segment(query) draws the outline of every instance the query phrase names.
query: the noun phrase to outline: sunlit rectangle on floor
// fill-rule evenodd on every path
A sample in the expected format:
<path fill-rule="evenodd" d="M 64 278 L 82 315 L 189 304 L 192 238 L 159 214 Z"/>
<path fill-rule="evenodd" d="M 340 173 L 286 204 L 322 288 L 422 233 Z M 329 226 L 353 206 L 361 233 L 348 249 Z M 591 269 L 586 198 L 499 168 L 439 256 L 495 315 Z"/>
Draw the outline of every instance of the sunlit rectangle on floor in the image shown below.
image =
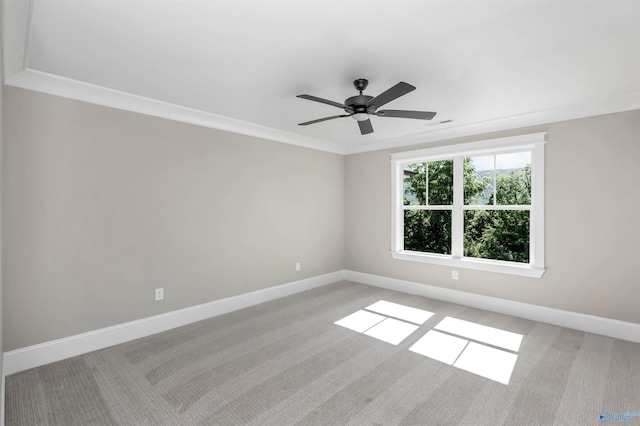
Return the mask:
<path fill-rule="evenodd" d="M 454 334 L 474 340 L 518 352 L 523 336 L 519 334 L 462 320 L 450 317 L 447 317 L 434 327 L 434 329 Z"/>
<path fill-rule="evenodd" d="M 472 342 L 470 342 L 453 366 L 461 369 L 498 382 L 508 386 L 518 355 Z"/>
<path fill-rule="evenodd" d="M 386 319 L 384 316 L 362 310 L 356 312 L 335 322 L 335 324 L 352 330 L 361 333 L 367 330 Z"/>
<path fill-rule="evenodd" d="M 374 326 L 365 332 L 364 334 L 386 342 L 395 345 L 399 344 L 401 342 L 418 328 L 419 326 L 402 321 L 397 320 L 390 318 L 388 318 Z"/>
<path fill-rule="evenodd" d="M 430 330 L 408 350 L 447 364 L 452 365 L 456 360 L 469 342 L 466 340 L 452 336 L 432 330 Z"/>
<path fill-rule="evenodd" d="M 421 325 L 429 319 L 433 314 L 433 313 L 420 309 L 382 300 L 366 307 L 365 309 L 385 315 L 396 318 L 416 324 Z"/>

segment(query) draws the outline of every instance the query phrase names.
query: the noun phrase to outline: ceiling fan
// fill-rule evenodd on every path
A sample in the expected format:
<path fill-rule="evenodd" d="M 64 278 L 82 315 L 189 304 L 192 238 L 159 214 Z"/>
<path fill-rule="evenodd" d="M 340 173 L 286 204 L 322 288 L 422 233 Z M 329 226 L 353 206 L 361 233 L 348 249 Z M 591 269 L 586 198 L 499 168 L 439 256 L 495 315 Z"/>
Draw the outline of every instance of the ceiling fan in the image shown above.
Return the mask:
<path fill-rule="evenodd" d="M 415 87 L 404 82 L 400 82 L 376 97 L 369 96 L 362 93 L 366 88 L 368 84 L 368 80 L 364 79 L 358 79 L 354 81 L 355 88 L 359 91 L 359 95 L 347 98 L 343 104 L 305 94 L 296 97 L 334 106 L 345 110 L 346 114 L 332 116 L 301 123 L 299 125 L 304 126 L 338 118 L 347 117 L 351 117 L 357 121 L 362 135 L 368 134 L 373 132 L 373 128 L 370 120 L 370 116 L 406 118 L 426 120 L 430 120 L 437 114 L 433 112 L 399 110 L 378 110 L 378 108 L 416 89 Z"/>

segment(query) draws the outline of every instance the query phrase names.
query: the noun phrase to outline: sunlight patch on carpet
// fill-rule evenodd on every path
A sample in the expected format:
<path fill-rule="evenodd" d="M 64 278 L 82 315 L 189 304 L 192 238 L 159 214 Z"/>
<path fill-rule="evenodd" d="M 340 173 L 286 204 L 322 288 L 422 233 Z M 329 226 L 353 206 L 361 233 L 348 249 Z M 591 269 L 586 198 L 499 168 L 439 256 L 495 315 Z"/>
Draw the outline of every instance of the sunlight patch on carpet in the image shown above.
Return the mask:
<path fill-rule="evenodd" d="M 438 330 L 495 346 L 517 352 L 519 349 L 523 336 L 519 334 L 479 324 L 450 317 L 446 317 L 437 325 L 434 328 Z"/>
<path fill-rule="evenodd" d="M 458 358 L 469 342 L 467 340 L 432 330 L 431 330 L 408 349 L 411 351 L 433 359 L 447 364 L 452 365 Z"/>
<path fill-rule="evenodd" d="M 357 332 L 362 333 L 384 320 L 387 318 L 383 316 L 362 310 L 356 312 L 334 323 L 336 324 Z"/>
<path fill-rule="evenodd" d="M 517 360 L 523 335 L 479 324 L 450 317 L 446 317 L 432 329 L 429 331 L 408 350 L 438 361 L 503 384 L 508 385 Z"/>
<path fill-rule="evenodd" d="M 447 316 L 408 349 L 415 353 L 502 384 L 508 385 L 516 363 L 523 335 L 505 330 Z M 380 300 L 335 322 L 335 324 L 393 345 L 399 345 L 435 314 L 423 310 L 391 302 Z"/>
<path fill-rule="evenodd" d="M 416 330 L 434 314 L 420 309 L 382 300 L 381 300 L 366 307 L 335 322 L 335 324 L 397 346 Z"/>
<path fill-rule="evenodd" d="M 391 318 L 388 318 L 363 333 L 364 334 L 394 345 L 398 345 L 400 343 L 411 334 L 418 329 L 418 325 L 412 324 Z"/>
<path fill-rule="evenodd" d="M 472 342 L 470 342 L 466 349 L 462 353 L 453 366 L 503 384 L 508 385 L 517 359 L 518 355 L 513 353 Z"/>
<path fill-rule="evenodd" d="M 366 307 L 366 310 L 374 312 L 416 324 L 421 325 L 429 319 L 433 314 L 433 313 L 420 309 L 382 300 Z"/>

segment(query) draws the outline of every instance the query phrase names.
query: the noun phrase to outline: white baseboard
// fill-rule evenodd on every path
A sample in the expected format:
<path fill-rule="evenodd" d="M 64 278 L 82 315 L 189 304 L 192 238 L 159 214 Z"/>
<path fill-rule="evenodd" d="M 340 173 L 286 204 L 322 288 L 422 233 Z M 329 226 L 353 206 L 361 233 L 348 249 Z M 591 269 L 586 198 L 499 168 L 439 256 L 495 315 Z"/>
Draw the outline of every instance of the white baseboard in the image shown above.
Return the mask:
<path fill-rule="evenodd" d="M 475 294 L 408 281 L 351 271 L 345 271 L 345 280 L 421 296 L 475 308 L 555 325 L 629 341 L 640 343 L 640 324 L 589 315 L 492 297 Z"/>
<path fill-rule="evenodd" d="M 342 270 L 334 272 L 215 301 L 134 321 L 100 329 L 19 349 L 4 353 L 3 367 L 5 376 L 28 369 L 129 341 L 248 307 L 343 280 L 346 272 Z"/>
<path fill-rule="evenodd" d="M 640 324 L 627 322 L 491 297 L 381 276 L 345 270 L 335 272 L 199 305 L 60 339 L 7 352 L 3 356 L 3 373 L 2 377 L 28 369 L 129 341 L 283 297 L 344 280 L 346 280 L 485 310 L 532 320 L 606 336 L 640 343 Z"/>

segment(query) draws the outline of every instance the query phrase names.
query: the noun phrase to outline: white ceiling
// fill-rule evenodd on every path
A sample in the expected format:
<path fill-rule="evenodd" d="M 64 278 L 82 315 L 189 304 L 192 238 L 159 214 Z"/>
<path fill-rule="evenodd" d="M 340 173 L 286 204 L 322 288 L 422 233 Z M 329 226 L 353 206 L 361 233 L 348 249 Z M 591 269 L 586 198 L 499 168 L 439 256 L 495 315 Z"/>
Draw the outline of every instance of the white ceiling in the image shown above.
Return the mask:
<path fill-rule="evenodd" d="M 640 108 L 640 0 L 544 0 L 330 1 L 308 0 L 287 1 L 99 0 L 4 0 L 4 59 L 6 84 L 140 112 L 339 153 L 351 153 Z M 296 123 L 343 113 L 339 108 L 296 98 L 297 94 L 309 94 L 339 102 L 357 94 L 352 80 L 365 77 L 370 82 L 365 94 L 375 96 L 402 80 L 418 89 L 388 104 L 384 108 L 434 111 L 438 113 L 432 121 L 371 117 L 375 133 L 361 136 L 356 121 L 346 117 L 303 127 Z"/>

